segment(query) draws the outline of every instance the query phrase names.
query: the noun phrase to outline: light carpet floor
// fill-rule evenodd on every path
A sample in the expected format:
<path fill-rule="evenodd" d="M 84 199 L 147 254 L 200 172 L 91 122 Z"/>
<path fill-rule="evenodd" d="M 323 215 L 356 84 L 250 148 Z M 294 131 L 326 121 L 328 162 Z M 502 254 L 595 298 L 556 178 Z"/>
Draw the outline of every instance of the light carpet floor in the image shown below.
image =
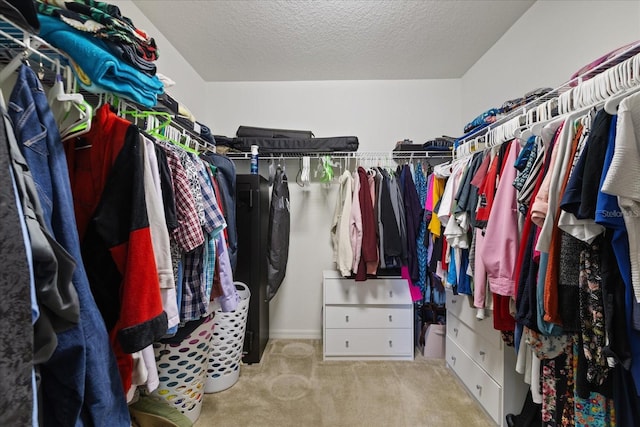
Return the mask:
<path fill-rule="evenodd" d="M 222 426 L 227 427 L 301 427 L 351 427 L 356 426 L 379 427 L 487 427 L 495 425 L 447 368 L 443 360 L 422 358 L 419 354 L 414 361 L 353 361 L 322 361 L 322 344 L 320 340 L 270 340 L 260 364 L 241 365 L 240 378 L 234 386 L 222 392 L 205 395 L 201 415 L 194 427 Z"/>

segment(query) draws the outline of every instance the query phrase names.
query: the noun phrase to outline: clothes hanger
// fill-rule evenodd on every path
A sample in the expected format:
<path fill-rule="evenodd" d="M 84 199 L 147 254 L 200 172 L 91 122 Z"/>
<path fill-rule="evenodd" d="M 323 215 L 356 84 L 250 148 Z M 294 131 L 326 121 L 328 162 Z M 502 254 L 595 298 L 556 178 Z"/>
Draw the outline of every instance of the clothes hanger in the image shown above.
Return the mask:
<path fill-rule="evenodd" d="M 80 93 L 66 93 L 61 72 L 59 60 L 56 60 L 56 80 L 48 95 L 48 102 L 59 129 L 60 134 L 63 141 L 80 136 L 90 131 L 93 114 L 93 108 L 84 98 Z M 69 68 L 68 72 L 71 72 Z"/>
<path fill-rule="evenodd" d="M 159 111 L 148 111 L 126 110 L 121 113 L 133 117 L 144 118 L 147 124 L 146 129 L 147 134 L 160 140 L 166 141 L 192 154 L 199 155 L 199 152 L 195 149 L 181 142 L 182 136 L 181 131 L 170 126 L 173 117 L 168 113 Z M 166 119 L 163 121 L 159 120 L 161 119 Z"/>
<path fill-rule="evenodd" d="M 609 97 L 604 104 L 605 111 L 612 115 L 616 115 L 620 103 L 626 98 L 640 91 L 640 78 L 637 73 L 640 69 L 640 59 L 637 54 L 631 62 L 631 66 L 623 66 L 616 70 L 616 80 L 620 85 L 615 87 L 622 87 L 622 93 Z"/>

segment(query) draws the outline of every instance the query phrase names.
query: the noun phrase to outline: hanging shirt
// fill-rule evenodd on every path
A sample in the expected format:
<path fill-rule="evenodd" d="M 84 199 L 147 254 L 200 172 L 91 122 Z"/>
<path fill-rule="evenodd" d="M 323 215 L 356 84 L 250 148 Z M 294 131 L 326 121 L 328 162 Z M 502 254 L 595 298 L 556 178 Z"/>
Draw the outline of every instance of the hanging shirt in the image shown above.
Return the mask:
<path fill-rule="evenodd" d="M 404 192 L 403 190 L 407 235 L 407 251 L 409 272 L 413 283 L 417 282 L 419 278 L 419 273 L 417 251 L 417 242 L 420 224 L 422 217 L 422 208 L 423 204 L 420 203 L 410 168 L 406 164 L 402 171 L 402 176 L 404 180 Z"/>
<path fill-rule="evenodd" d="M 366 280 L 368 274 L 375 274 L 378 262 L 376 231 L 375 221 L 372 201 L 370 195 L 370 189 L 367 174 L 364 168 L 360 167 L 357 170 L 360 183 L 360 187 L 358 197 L 361 210 L 362 228 L 362 243 L 361 254 L 356 275 L 356 281 L 362 281 Z"/>
<path fill-rule="evenodd" d="M 512 184 L 516 175 L 516 170 L 513 166 L 520 150 L 520 145 L 515 140 L 510 143 L 508 156 L 500 178 L 494 201 L 494 207 L 491 211 L 488 219 L 483 248 L 481 255 L 487 272 L 491 291 L 495 294 L 506 296 L 515 296 L 515 264 L 518 253 L 519 236 L 518 229 L 518 215 L 516 195 L 516 190 Z"/>
<path fill-rule="evenodd" d="M 573 170 L 560 204 L 562 211 L 558 220 L 558 225 L 562 230 L 583 241 L 590 243 L 600 234 L 604 231 L 604 227 L 595 223 L 595 208 L 602 168 L 608 140 L 608 136 L 611 120 L 611 116 L 602 109 L 596 116 L 588 137 L 584 143 L 584 147 Z"/>
<path fill-rule="evenodd" d="M 345 170 L 338 180 L 339 184 L 338 195 L 334 212 L 331 229 L 331 235 L 334 258 L 337 268 L 344 277 L 348 277 L 351 273 L 353 260 L 353 251 L 349 236 L 349 222 L 352 204 L 353 194 L 353 179 L 350 172 Z"/>
<path fill-rule="evenodd" d="M 640 243 L 638 233 L 640 218 L 638 211 L 640 189 L 637 170 L 640 163 L 640 154 L 638 150 L 640 135 L 640 96 L 635 94 L 628 97 L 621 102 L 618 109 L 617 128 L 614 153 L 602 187 L 602 192 L 618 197 L 618 201 L 627 233 L 628 245 L 625 241 L 624 234 L 620 235 L 613 243 L 622 277 L 625 282 L 625 307 L 628 332 L 632 353 L 631 373 L 636 386 L 636 390 L 640 390 L 640 333 L 634 326 L 633 317 L 634 311 L 639 311 L 638 300 L 640 293 L 640 264 L 637 257 L 640 252 Z M 611 210 L 603 211 L 602 216 L 606 218 L 606 223 L 620 225 L 615 208 L 610 202 Z"/>
<path fill-rule="evenodd" d="M 358 175 L 357 171 L 353 173 L 353 189 L 352 196 L 353 194 L 352 205 L 350 214 L 349 229 L 353 256 L 352 265 L 352 270 L 354 274 L 357 274 L 362 250 L 362 241 L 363 237 L 362 224 L 362 216 L 359 193 L 361 187 L 359 175 Z"/>
<path fill-rule="evenodd" d="M 182 252 L 189 252 L 193 250 L 204 243 L 204 235 L 200 224 L 200 220 L 196 210 L 196 205 L 189 184 L 186 172 L 177 153 L 171 147 L 164 143 L 159 143 L 166 155 L 169 168 L 171 172 L 171 176 L 173 184 L 178 227 L 172 232 L 172 236 Z"/>
<path fill-rule="evenodd" d="M 402 241 L 397 218 L 396 217 L 397 199 L 394 198 L 395 194 L 391 191 L 397 187 L 391 179 L 389 174 L 386 170 L 382 169 L 383 181 L 381 185 L 380 210 L 380 218 L 384 235 L 381 240 L 384 245 L 383 255 L 391 262 L 398 259 L 402 256 Z"/>
<path fill-rule="evenodd" d="M 142 136 L 145 150 L 144 173 L 145 199 L 146 203 L 154 254 L 156 263 L 163 306 L 168 318 L 168 329 L 179 324 L 179 318 L 170 246 L 170 238 L 165 219 L 160 180 L 154 142 Z"/>
<path fill-rule="evenodd" d="M 555 135 L 547 141 L 543 136 L 543 144 L 548 147 L 552 144 L 550 148 L 546 148 L 546 152 L 551 152 L 551 156 L 547 166 L 545 164 L 546 171 L 544 179 L 531 205 L 531 214 L 532 221 L 539 227 L 543 226 L 549 206 L 549 187 L 555 167 L 558 150 L 564 125 L 561 121 L 546 125 L 549 130 L 555 127 Z"/>
<path fill-rule="evenodd" d="M 432 212 L 436 208 L 444 192 L 446 182 L 445 178 L 434 176 L 433 181 L 432 196 Z M 441 233 L 441 222 L 436 214 L 432 216 L 428 226 L 428 230 L 436 237 L 439 237 Z"/>
<path fill-rule="evenodd" d="M 427 269 L 427 247 L 425 246 L 426 224 L 424 220 L 424 216 L 422 216 L 421 220 L 420 220 L 416 243 L 416 252 L 418 264 L 418 280 L 416 285 L 420 287 L 423 297 L 424 297 L 426 291 Z M 427 187 L 427 182 L 423 172 L 422 164 L 418 163 L 415 174 L 415 183 L 419 201 L 421 206 L 426 205 Z"/>
<path fill-rule="evenodd" d="M 141 350 L 162 337 L 167 331 L 167 316 L 163 309 L 144 192 L 144 145 L 135 126 L 117 116 L 106 105 L 100 108 L 99 120 L 93 122 L 91 131 L 75 144 L 91 147 L 75 151 L 70 143 L 67 153 L 73 151 L 69 166 L 75 205 L 79 207 L 85 228 L 81 242 L 83 258 L 95 300 L 102 314 L 111 337 L 111 343 L 117 358 L 124 389 L 128 390 L 131 383 L 132 364 L 131 353 Z M 96 206 L 87 223 L 85 207 Z M 113 146 L 121 146 L 120 152 L 114 154 Z"/>

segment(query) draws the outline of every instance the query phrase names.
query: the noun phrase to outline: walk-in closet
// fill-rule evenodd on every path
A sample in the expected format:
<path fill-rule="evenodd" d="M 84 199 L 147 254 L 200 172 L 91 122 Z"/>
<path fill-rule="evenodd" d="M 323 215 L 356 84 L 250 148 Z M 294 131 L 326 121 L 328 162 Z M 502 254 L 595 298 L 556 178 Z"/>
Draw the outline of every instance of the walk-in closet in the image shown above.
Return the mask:
<path fill-rule="evenodd" d="M 0 0 L 0 260 L 4 270 L 0 277 L 0 426 L 23 427 L 335 427 L 556 427 L 640 427 L 640 184 L 640 1 L 498 0 L 456 1 L 434 0 L 178 0 Z"/>

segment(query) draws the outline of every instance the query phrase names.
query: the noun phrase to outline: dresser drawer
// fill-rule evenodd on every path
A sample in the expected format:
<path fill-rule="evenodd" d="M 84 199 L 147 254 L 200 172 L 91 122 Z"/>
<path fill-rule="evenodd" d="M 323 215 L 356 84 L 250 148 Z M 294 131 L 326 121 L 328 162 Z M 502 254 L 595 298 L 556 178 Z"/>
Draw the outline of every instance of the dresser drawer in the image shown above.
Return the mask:
<path fill-rule="evenodd" d="M 502 425 L 502 410 L 501 387 L 459 347 L 447 336 L 446 349 L 446 359 L 447 363 L 460 379 L 471 394 L 476 398 L 484 409 L 498 425 Z"/>
<path fill-rule="evenodd" d="M 370 329 L 383 328 L 411 328 L 413 320 L 412 306 L 400 308 L 394 307 L 350 306 L 326 306 L 325 319 L 325 328 L 349 328 L 353 329 L 358 328 Z"/>
<path fill-rule="evenodd" d="M 378 305 L 411 304 L 412 302 L 408 284 L 405 279 L 380 279 L 370 280 L 363 282 L 358 282 L 348 279 L 325 279 L 324 284 L 324 300 L 325 304 L 339 304 L 364 305 L 371 304 Z"/>
<path fill-rule="evenodd" d="M 325 356 L 413 356 L 413 338 L 411 329 L 383 329 L 379 330 L 369 329 L 325 329 Z"/>
<path fill-rule="evenodd" d="M 472 301 L 470 297 L 466 295 L 454 295 L 449 291 L 447 291 L 446 309 L 448 314 L 451 314 L 465 323 L 478 334 L 483 336 L 497 346 L 501 346 L 501 340 L 500 333 L 493 328 L 492 310 L 485 310 L 485 317 L 482 321 L 476 318 L 477 309 L 472 306 Z"/>
<path fill-rule="evenodd" d="M 488 340 L 476 333 L 454 316 L 449 316 L 447 320 L 447 337 L 459 347 L 479 365 L 499 384 L 503 384 L 503 366 L 504 360 L 502 347 L 496 347 L 494 342 Z"/>

